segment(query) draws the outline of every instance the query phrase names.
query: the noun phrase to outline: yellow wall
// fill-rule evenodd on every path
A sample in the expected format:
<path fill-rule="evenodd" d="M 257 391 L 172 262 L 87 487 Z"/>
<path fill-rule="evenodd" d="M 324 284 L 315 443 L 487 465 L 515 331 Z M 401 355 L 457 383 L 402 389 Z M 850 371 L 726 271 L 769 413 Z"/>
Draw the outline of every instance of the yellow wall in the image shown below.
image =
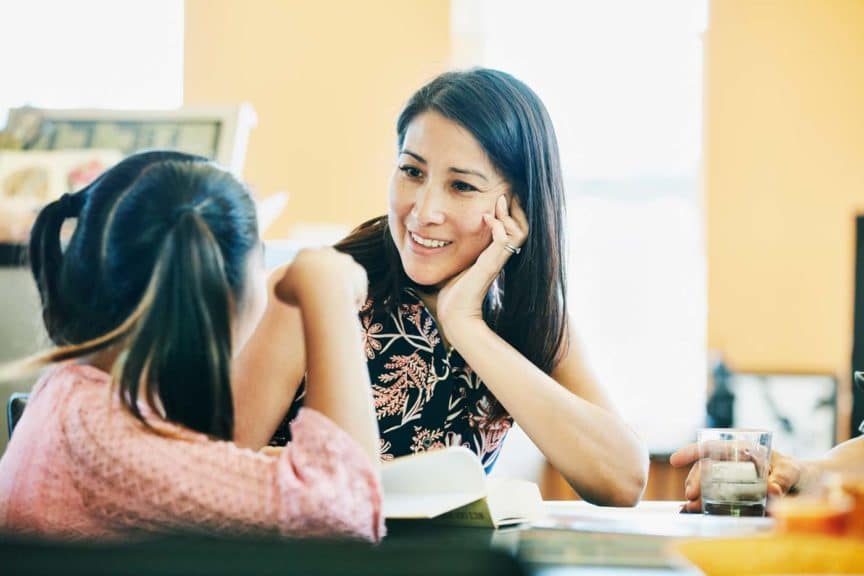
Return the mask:
<path fill-rule="evenodd" d="M 724 352 L 733 366 L 740 369 L 826 370 L 844 374 L 851 351 L 854 215 L 864 211 L 864 0 L 712 0 L 706 42 L 705 175 L 709 286 L 709 346 Z M 462 58 L 460 47 L 465 39 L 451 38 L 450 1 L 346 0 L 187 0 L 185 96 L 188 105 L 251 100 L 259 114 L 259 126 L 252 132 L 245 176 L 263 195 L 284 189 L 292 195 L 285 215 L 268 235 L 286 235 L 297 221 L 333 221 L 349 226 L 385 210 L 386 184 L 394 158 L 394 119 L 408 95 L 426 80 Z"/>
<path fill-rule="evenodd" d="M 395 120 L 406 99 L 427 80 L 450 66 L 450 4 L 448 0 L 419 1 L 411 0 L 186 0 L 184 98 L 186 105 L 253 102 L 260 122 L 251 134 L 244 176 L 262 196 L 284 190 L 291 195 L 285 214 L 267 233 L 271 238 L 289 234 L 295 222 L 336 222 L 350 227 L 386 210 L 386 186 L 395 158 Z"/>
<path fill-rule="evenodd" d="M 706 38 L 706 203 L 709 276 L 709 345 L 725 352 L 735 368 L 847 371 L 851 356 L 854 266 L 854 215 L 864 211 L 864 0 L 715 0 L 711 3 L 709 28 Z"/>

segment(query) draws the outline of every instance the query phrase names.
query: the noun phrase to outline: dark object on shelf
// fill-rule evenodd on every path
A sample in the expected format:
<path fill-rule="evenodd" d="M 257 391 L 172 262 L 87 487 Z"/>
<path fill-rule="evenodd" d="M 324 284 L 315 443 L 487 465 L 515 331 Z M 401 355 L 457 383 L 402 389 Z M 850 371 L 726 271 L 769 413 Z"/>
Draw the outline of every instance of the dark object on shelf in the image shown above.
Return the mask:
<path fill-rule="evenodd" d="M 732 373 L 722 360 L 718 360 L 712 371 L 713 389 L 707 403 L 707 426 L 717 428 L 728 428 L 734 426 L 734 408 L 735 396 L 729 385 Z"/>
<path fill-rule="evenodd" d="M 852 371 L 859 370 L 864 370 L 864 215 L 859 215 L 855 220 L 855 311 L 852 336 Z M 859 427 L 864 420 L 864 385 L 852 384 L 852 420 L 850 429 L 853 437 L 858 436 L 862 433 Z"/>
<path fill-rule="evenodd" d="M 859 215 L 856 219 L 856 242 L 855 271 L 853 347 L 851 371 L 864 370 L 864 215 Z M 857 385 L 853 383 L 852 390 L 853 400 L 850 429 L 852 438 L 862 434 L 860 427 L 864 417 L 864 385 Z"/>

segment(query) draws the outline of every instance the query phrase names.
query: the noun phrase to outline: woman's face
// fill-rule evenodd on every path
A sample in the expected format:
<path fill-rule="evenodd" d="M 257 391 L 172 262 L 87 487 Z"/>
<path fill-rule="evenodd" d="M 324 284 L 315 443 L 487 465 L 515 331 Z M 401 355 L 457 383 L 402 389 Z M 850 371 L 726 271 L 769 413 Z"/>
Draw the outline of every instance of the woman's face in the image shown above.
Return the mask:
<path fill-rule="evenodd" d="M 494 167 L 483 148 L 470 133 L 460 125 L 434 111 L 428 111 L 419 115 L 408 125 L 390 185 L 388 218 L 391 236 L 399 252 L 403 267 L 409 279 L 420 285 L 438 287 L 473 264 L 479 255 L 491 242 L 491 232 L 482 219 L 482 214 L 494 214 L 495 201 L 503 194 L 510 203 L 510 185 Z"/>

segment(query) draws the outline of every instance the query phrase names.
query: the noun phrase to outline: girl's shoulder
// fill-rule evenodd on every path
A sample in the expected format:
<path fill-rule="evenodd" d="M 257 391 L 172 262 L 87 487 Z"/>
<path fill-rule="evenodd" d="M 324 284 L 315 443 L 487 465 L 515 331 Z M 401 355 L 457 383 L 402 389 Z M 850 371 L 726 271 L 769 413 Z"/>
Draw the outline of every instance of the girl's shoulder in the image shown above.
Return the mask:
<path fill-rule="evenodd" d="M 34 387 L 28 405 L 40 406 L 40 411 L 46 410 L 54 414 L 65 434 L 104 435 L 116 435 L 127 438 L 133 438 L 140 434 L 154 435 L 154 430 L 147 430 L 146 426 L 123 406 L 112 381 L 111 375 L 93 366 L 71 363 L 65 363 L 50 369 Z M 154 428 L 166 434 L 166 438 L 181 439 L 195 441 L 207 441 L 207 436 L 164 420 L 144 402 L 138 402 L 138 408 L 145 420 Z"/>
<path fill-rule="evenodd" d="M 33 387 L 28 400 L 28 406 L 37 402 L 56 401 L 65 401 L 70 394 L 91 394 L 98 390 L 103 389 L 110 384 L 110 375 L 94 367 L 71 362 L 67 362 L 52 367 L 45 371 Z"/>

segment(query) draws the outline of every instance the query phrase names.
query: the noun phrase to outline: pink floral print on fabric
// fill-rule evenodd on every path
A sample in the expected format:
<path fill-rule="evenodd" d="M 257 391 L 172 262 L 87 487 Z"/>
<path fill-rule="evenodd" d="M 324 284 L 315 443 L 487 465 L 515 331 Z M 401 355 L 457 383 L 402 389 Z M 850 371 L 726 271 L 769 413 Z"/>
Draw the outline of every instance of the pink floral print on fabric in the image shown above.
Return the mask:
<path fill-rule="evenodd" d="M 456 351 L 445 348 L 434 318 L 414 291 L 406 289 L 402 305 L 392 312 L 377 308 L 371 299 L 359 312 L 364 346 L 381 436 L 379 451 L 382 461 L 399 456 L 456 445 L 464 446 L 477 453 L 487 470 L 491 469 L 513 421 L 494 396 Z M 290 439 L 288 424 L 301 406 L 305 387 L 301 387 L 290 412 L 270 443 L 283 444 Z"/>

